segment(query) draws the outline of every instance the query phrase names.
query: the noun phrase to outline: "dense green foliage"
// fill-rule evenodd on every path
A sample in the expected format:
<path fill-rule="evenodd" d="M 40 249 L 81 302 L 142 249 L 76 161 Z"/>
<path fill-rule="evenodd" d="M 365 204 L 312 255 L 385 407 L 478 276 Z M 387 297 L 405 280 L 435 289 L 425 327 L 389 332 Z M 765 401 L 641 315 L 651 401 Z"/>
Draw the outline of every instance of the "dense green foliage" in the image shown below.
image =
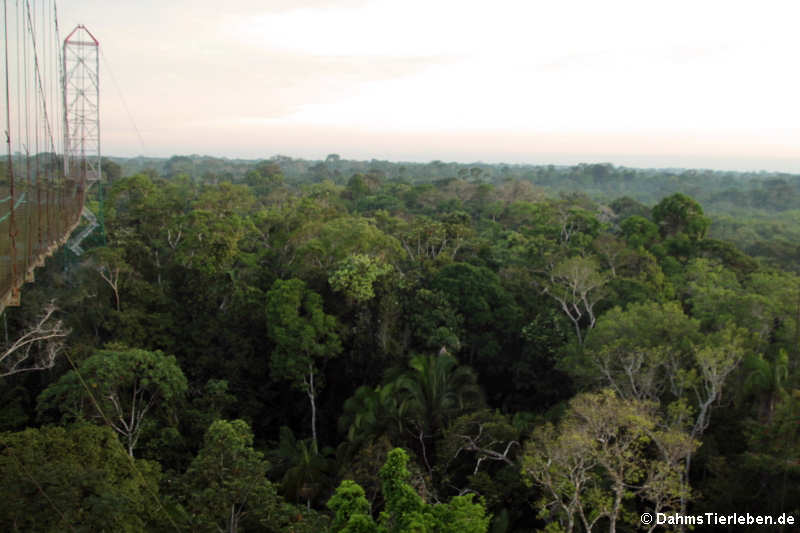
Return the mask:
<path fill-rule="evenodd" d="M 356 532 L 634 531 L 641 512 L 800 513 L 800 368 L 800 279 L 795 272 L 800 234 L 800 178 L 793 176 L 615 168 L 609 164 L 560 167 L 354 162 L 332 155 L 319 163 L 279 157 L 258 162 L 192 157 L 104 162 L 113 183 L 105 185 L 105 234 L 95 234 L 81 258 L 62 250 L 23 291 L 23 306 L 4 315 L 6 345 L 26 329 L 51 299 L 71 332 L 54 370 L 8 376 L 0 382 L 0 466 L 5 502 L 0 518 L 5 530 L 130 530 Z"/>
<path fill-rule="evenodd" d="M 31 429 L 20 432 L 0 434 L 0 470 L 3 474 L 2 490 L 4 503 L 0 512 L 0 521 L 4 531 L 64 531 L 76 526 L 82 531 L 142 531 L 168 523 L 159 506 L 158 483 L 161 476 L 157 463 L 129 458 L 114 433 L 110 429 L 88 425 Z"/>

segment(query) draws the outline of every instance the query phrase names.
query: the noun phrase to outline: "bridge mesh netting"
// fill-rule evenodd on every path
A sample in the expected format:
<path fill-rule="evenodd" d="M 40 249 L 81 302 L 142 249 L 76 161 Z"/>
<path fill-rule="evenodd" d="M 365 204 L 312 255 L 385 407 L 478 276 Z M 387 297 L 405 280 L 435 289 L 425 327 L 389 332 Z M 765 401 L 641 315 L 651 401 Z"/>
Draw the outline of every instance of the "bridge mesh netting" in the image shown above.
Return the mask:
<path fill-rule="evenodd" d="M 68 165 L 64 165 L 65 119 L 64 106 L 75 108 L 74 98 L 63 90 L 63 80 L 68 79 L 71 73 L 64 70 L 63 52 L 55 0 L 2 0 L 3 54 L 3 82 L 2 126 L 5 131 L 6 153 L 0 166 L 0 312 L 5 306 L 19 304 L 19 290 L 23 283 L 33 278 L 33 270 L 66 241 L 79 222 L 84 203 L 87 179 L 86 157 L 70 158 Z M 91 110 L 79 106 L 78 113 L 87 113 Z"/>
<path fill-rule="evenodd" d="M 18 304 L 17 291 L 26 280 L 31 280 L 34 268 L 41 266 L 46 258 L 65 242 L 78 223 L 84 203 L 85 187 L 80 182 L 62 177 L 60 158 L 39 155 L 28 158 L 13 158 L 13 186 L 7 163 L 0 184 L 0 306 Z"/>

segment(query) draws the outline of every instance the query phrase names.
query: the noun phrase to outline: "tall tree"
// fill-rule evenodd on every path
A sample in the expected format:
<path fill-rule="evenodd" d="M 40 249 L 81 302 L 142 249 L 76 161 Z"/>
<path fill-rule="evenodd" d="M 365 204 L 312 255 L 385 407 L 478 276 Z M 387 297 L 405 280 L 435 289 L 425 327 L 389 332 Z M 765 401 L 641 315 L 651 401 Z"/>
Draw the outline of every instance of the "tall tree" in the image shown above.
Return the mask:
<path fill-rule="evenodd" d="M 327 503 L 327 507 L 334 513 L 332 526 L 332 531 L 336 533 L 377 533 L 377 527 L 371 515 L 370 505 L 365 496 L 364 489 L 352 480 L 343 480 L 333 495 Z"/>
<path fill-rule="evenodd" d="M 623 397 L 644 400 L 660 400 L 668 395 L 675 397 L 680 395 L 680 385 L 676 379 L 678 370 L 690 364 L 694 345 L 700 342 L 699 322 L 687 316 L 677 303 L 644 302 L 631 304 L 626 310 L 616 306 L 600 317 L 592 336 L 585 345 L 585 349 L 562 362 L 564 369 L 577 378 L 595 386 L 610 387 Z"/>
<path fill-rule="evenodd" d="M 202 447 L 187 470 L 184 481 L 187 491 L 187 505 L 192 517 L 194 529 L 200 531 L 222 531 L 229 533 L 240 531 L 246 518 L 252 524 L 258 524 L 258 519 L 268 518 L 278 513 L 280 503 L 275 489 L 265 476 L 269 465 L 261 453 L 253 449 L 253 435 L 247 423 L 241 420 L 215 420 L 207 430 Z"/>
<path fill-rule="evenodd" d="M 305 392 L 309 400 L 311 411 L 311 423 L 313 452 L 318 453 L 317 424 L 317 407 L 316 400 L 319 389 L 323 386 L 323 379 L 318 366 L 341 352 L 341 345 L 337 331 L 338 327 L 335 317 L 325 314 L 323 310 L 322 299 L 317 293 L 307 288 L 304 282 L 298 279 L 280 280 L 275 281 L 267 296 L 267 307 L 268 333 L 275 346 L 270 357 L 270 369 L 275 378 L 288 380 L 297 388 Z"/>
<path fill-rule="evenodd" d="M 109 286 L 113 292 L 116 310 L 121 312 L 120 283 L 131 271 L 131 267 L 124 260 L 124 250 L 120 248 L 99 247 L 91 250 L 87 255 L 86 266 L 96 271 L 104 282 Z"/>
<path fill-rule="evenodd" d="M 315 450 L 308 439 L 298 440 L 287 426 L 283 426 L 280 430 L 280 438 L 278 452 L 285 468 L 281 482 L 283 493 L 289 500 L 299 502 L 305 501 L 307 510 L 311 510 L 311 504 L 319 494 L 328 488 L 329 478 L 332 471 L 333 462 L 328 456 L 331 448 L 325 448 L 319 453 Z"/>
<path fill-rule="evenodd" d="M 362 254 L 352 254 L 338 263 L 336 270 L 331 273 L 328 280 L 334 291 L 343 293 L 349 299 L 359 303 L 366 302 L 375 296 L 373 285 L 380 276 L 391 272 L 393 266 L 385 263 L 382 259 Z"/>
<path fill-rule="evenodd" d="M 589 332 L 594 328 L 597 319 L 594 308 L 603 296 L 602 288 L 608 281 L 606 276 L 600 272 L 598 265 L 594 259 L 576 256 L 562 261 L 555 265 L 549 275 L 549 281 L 546 285 L 544 291 L 557 301 L 562 310 L 574 325 L 579 346 L 583 344 Z"/>
<path fill-rule="evenodd" d="M 64 347 L 64 341 L 70 332 L 66 327 L 61 319 L 56 318 L 57 307 L 51 302 L 45 306 L 39 317 L 16 338 L 10 342 L 6 333 L 6 345 L 0 348 L 0 378 L 31 371 L 49 369 L 55 365 L 56 358 Z"/>
<path fill-rule="evenodd" d="M 676 193 L 659 201 L 652 211 L 653 220 L 659 227 L 662 236 L 667 237 L 679 234 L 684 234 L 693 240 L 703 239 L 710 225 L 710 219 L 704 216 L 703 210 L 699 203 L 685 194 Z"/>
<path fill-rule="evenodd" d="M 466 411 L 480 407 L 484 400 L 474 372 L 471 368 L 459 365 L 455 357 L 445 352 L 441 352 L 437 355 L 416 355 L 409 362 L 409 369 L 397 378 L 393 385 L 397 395 L 401 400 L 401 409 L 409 429 L 413 429 L 415 436 L 419 442 L 424 462 L 430 473 L 435 456 L 432 441 L 438 437 L 448 421 Z"/>
<path fill-rule="evenodd" d="M 122 439 L 128 452 L 132 457 L 145 425 L 146 417 L 154 411 L 175 404 L 184 394 L 187 389 L 187 381 L 174 356 L 166 355 L 159 351 L 152 352 L 118 346 L 98 351 L 80 364 L 77 371 L 71 370 L 42 392 L 38 400 L 38 410 L 43 411 L 56 407 L 69 417 L 78 418 L 85 416 L 109 423 Z"/>
<path fill-rule="evenodd" d="M 485 515 L 485 510 L 481 504 L 472 502 L 473 494 L 457 496 L 447 503 L 431 505 L 426 503 L 408 482 L 409 474 L 407 467 L 408 456 L 404 450 L 398 448 L 391 451 L 380 473 L 383 494 L 386 504 L 380 515 L 380 524 L 387 533 L 411 533 L 417 531 L 430 531 L 434 533 L 486 533 L 490 517 Z"/>
<path fill-rule="evenodd" d="M 65 427 L 31 428 L 19 433 L 0 433 L 0 497 L 4 503 L 0 507 L 0 528 L 5 531 L 116 531 L 129 532 L 162 529 L 169 519 L 159 507 L 159 480 L 161 476 L 157 463 L 140 459 L 131 460 L 110 428 L 84 424 Z"/>
<path fill-rule="evenodd" d="M 426 503 L 408 482 L 409 472 L 407 468 L 408 456 L 404 450 L 397 448 L 390 452 L 386 462 L 380 471 L 385 506 L 376 525 L 369 511 L 369 504 L 361 487 L 352 481 L 344 480 L 329 501 L 327 506 L 334 512 L 333 533 L 486 533 L 491 517 L 486 515 L 486 511 L 482 504 L 473 502 L 473 494 L 457 496 L 447 503 L 438 503 L 433 505 Z"/>
<path fill-rule="evenodd" d="M 403 416 L 404 410 L 394 382 L 378 387 L 360 386 L 352 396 L 344 402 L 342 415 L 339 420 L 339 426 L 340 432 L 346 435 L 348 440 L 352 442 L 359 442 L 371 440 L 386 435 L 394 438 L 402 432 L 404 424 Z"/>
<path fill-rule="evenodd" d="M 625 312 L 616 307 L 603 316 L 589 344 L 577 359 L 570 360 L 575 374 L 586 376 L 591 375 L 624 399 L 656 401 L 660 403 L 665 422 L 670 427 L 682 429 L 694 441 L 699 441 L 709 425 L 713 406 L 721 397 L 724 386 L 729 376 L 737 367 L 748 350 L 748 338 L 744 330 L 731 325 L 722 330 L 704 337 L 700 335 L 698 322 L 686 316 L 677 304 L 632 304 Z M 689 494 L 688 483 L 694 449 L 688 447 L 683 458 L 684 466 L 682 477 L 681 511 L 685 512 Z"/>
<path fill-rule="evenodd" d="M 539 427 L 526 447 L 522 461 L 524 476 L 544 489 L 540 516 L 550 522 L 559 522 L 564 531 L 572 532 L 579 523 L 585 532 L 591 532 L 603 521 L 607 521 L 609 532 L 615 532 L 619 521 L 632 519 L 632 515 L 624 511 L 626 503 L 638 496 L 656 513 L 677 508 L 681 499 L 683 488 L 680 482 L 682 457 L 697 445 L 687 435 L 679 430 L 662 428 L 657 403 L 621 399 L 612 391 L 607 389 L 598 393 L 583 393 L 574 398 L 566 415 L 556 427 L 549 424 Z M 656 440 L 661 448 L 662 454 L 653 454 L 649 448 Z M 639 525 L 638 516 L 631 525 Z"/>
<path fill-rule="evenodd" d="M 521 313 L 511 297 L 501 284 L 498 275 L 486 267 L 477 267 L 461 261 L 447 265 L 439 270 L 431 282 L 431 288 L 438 294 L 432 295 L 426 291 L 419 291 L 420 308 L 417 313 L 420 319 L 435 320 L 435 322 L 421 325 L 425 330 L 444 326 L 453 334 L 462 327 L 455 327 L 458 321 L 463 321 L 463 335 L 461 339 L 467 357 L 466 361 L 471 365 L 480 365 L 490 371 L 495 359 L 501 356 L 504 345 L 515 332 L 514 328 Z M 451 317 L 447 306 L 461 316 Z M 447 302 L 437 302 L 439 295 L 444 296 Z M 436 337 L 441 338 L 442 330 L 436 330 Z M 441 309 L 436 311 L 431 304 Z"/>

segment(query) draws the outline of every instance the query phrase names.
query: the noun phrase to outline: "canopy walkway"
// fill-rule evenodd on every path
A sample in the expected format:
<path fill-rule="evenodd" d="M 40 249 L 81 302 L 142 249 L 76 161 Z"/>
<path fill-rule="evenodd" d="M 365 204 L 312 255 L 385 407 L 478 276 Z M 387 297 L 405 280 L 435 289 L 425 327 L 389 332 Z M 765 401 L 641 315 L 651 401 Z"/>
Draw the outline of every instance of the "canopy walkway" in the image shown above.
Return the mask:
<path fill-rule="evenodd" d="M 92 182 L 100 180 L 99 90 L 98 63 L 99 43 L 85 27 L 79 26 L 62 41 L 59 34 L 56 0 L 3 0 L 4 96 L 4 120 L 7 154 L 0 166 L 0 312 L 8 305 L 19 305 L 21 286 L 27 281 L 33 281 L 34 270 L 67 241 L 80 222 L 82 213 L 87 215 L 88 223 L 69 246 L 76 253 L 81 254 L 80 242 L 97 226 L 96 218 L 84 207 L 87 191 Z"/>

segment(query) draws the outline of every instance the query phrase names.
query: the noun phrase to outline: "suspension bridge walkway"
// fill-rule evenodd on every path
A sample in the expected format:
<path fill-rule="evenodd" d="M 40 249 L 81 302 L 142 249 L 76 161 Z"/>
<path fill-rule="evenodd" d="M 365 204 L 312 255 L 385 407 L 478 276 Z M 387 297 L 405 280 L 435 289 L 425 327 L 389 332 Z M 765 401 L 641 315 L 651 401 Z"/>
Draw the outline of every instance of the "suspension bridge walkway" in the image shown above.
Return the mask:
<path fill-rule="evenodd" d="M 69 245 L 76 254 L 81 252 L 80 243 L 96 226 L 95 218 L 85 207 L 86 194 L 91 184 L 101 179 L 99 113 L 99 43 L 86 27 L 78 26 L 62 40 L 59 32 L 56 0 L 3 0 L 4 127 L 7 153 L 0 165 L 0 312 L 7 306 L 19 305 L 21 287 L 27 281 L 33 281 L 34 270 L 59 248 L 65 245 L 84 217 L 88 222 Z"/>

